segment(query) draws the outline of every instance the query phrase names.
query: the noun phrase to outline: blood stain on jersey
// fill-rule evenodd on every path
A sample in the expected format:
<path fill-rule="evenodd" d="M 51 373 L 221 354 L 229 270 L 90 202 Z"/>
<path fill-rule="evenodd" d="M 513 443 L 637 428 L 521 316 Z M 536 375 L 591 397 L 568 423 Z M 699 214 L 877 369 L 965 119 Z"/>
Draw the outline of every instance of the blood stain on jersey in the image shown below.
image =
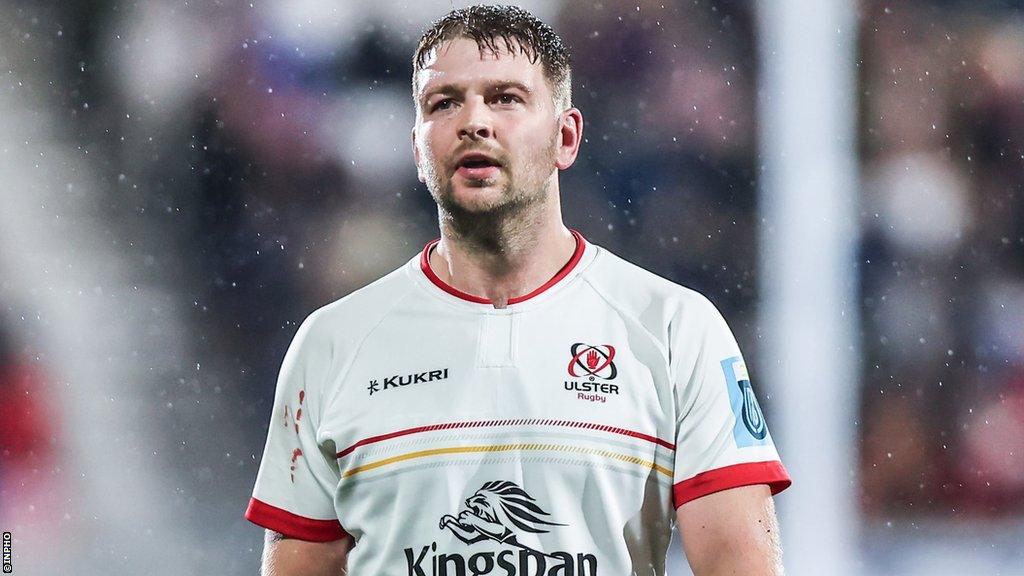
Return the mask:
<path fill-rule="evenodd" d="M 288 428 L 290 423 L 297 435 L 299 426 L 299 421 L 301 420 L 303 412 L 302 407 L 304 400 L 305 394 L 304 390 L 300 390 L 298 394 L 299 406 L 294 412 L 294 418 L 290 417 L 291 412 L 290 405 L 286 404 L 283 412 L 284 426 Z"/>
<path fill-rule="evenodd" d="M 298 395 L 299 403 L 299 408 L 296 410 L 294 428 L 297 435 L 298 432 L 299 422 L 302 416 L 302 406 L 304 399 L 305 394 L 304 389 L 299 391 Z"/>
<path fill-rule="evenodd" d="M 303 455 L 301 448 L 295 448 L 292 453 L 290 470 L 291 476 L 291 482 L 294 483 L 294 473 L 296 468 L 296 464 L 299 457 Z"/>
<path fill-rule="evenodd" d="M 299 433 L 299 424 L 303 414 L 303 410 L 302 406 L 304 402 L 305 394 L 304 389 L 298 392 L 298 401 L 299 407 L 294 410 L 294 418 L 290 417 L 292 413 L 290 404 L 286 404 L 283 413 L 283 425 L 287 428 L 292 427 L 296 435 Z M 297 447 L 292 451 L 290 468 L 291 476 L 291 480 L 294 484 L 294 472 L 296 468 L 297 459 L 303 454 L 301 448 Z"/>

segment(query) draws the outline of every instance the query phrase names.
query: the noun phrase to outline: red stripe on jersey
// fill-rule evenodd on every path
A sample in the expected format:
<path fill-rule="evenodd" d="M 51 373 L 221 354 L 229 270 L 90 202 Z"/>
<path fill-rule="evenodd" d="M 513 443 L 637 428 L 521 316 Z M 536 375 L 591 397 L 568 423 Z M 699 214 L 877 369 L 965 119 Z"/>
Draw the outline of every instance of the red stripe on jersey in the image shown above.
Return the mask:
<path fill-rule="evenodd" d="M 315 542 L 326 542 L 338 540 L 348 536 L 337 520 L 321 520 L 307 518 L 268 504 L 251 497 L 245 514 L 245 518 L 257 525 L 280 533 L 291 538 Z"/>
<path fill-rule="evenodd" d="M 570 230 L 576 241 L 576 246 L 573 254 L 569 260 L 552 278 L 536 289 L 524 295 L 510 298 L 507 303 L 511 305 L 523 302 L 538 295 L 552 287 L 567 276 L 581 260 L 585 250 L 585 240 L 577 230 Z M 480 304 L 492 304 L 491 300 L 464 292 L 446 283 L 438 277 L 429 265 L 429 256 L 433 248 L 439 241 L 439 238 L 428 243 L 421 254 L 420 265 L 422 271 L 431 282 L 446 292 L 461 299 Z"/>
<path fill-rule="evenodd" d="M 442 429 L 461 428 L 490 427 L 508 425 L 509 420 L 497 420 L 493 421 L 473 421 L 423 426 L 406 429 L 363 439 L 337 453 L 335 458 L 341 458 L 347 456 L 359 447 L 403 436 Z M 597 430 L 637 438 L 674 450 L 675 444 L 644 433 L 605 425 L 581 422 L 533 419 L 512 420 L 512 425 L 537 426 L 544 425 Z"/>
<path fill-rule="evenodd" d="M 732 488 L 751 485 L 766 484 L 770 487 L 772 496 L 791 486 L 792 481 L 780 461 L 766 461 L 736 464 L 706 471 L 686 480 L 676 483 L 673 488 L 674 504 L 676 508 L 689 501 L 717 492 Z"/>

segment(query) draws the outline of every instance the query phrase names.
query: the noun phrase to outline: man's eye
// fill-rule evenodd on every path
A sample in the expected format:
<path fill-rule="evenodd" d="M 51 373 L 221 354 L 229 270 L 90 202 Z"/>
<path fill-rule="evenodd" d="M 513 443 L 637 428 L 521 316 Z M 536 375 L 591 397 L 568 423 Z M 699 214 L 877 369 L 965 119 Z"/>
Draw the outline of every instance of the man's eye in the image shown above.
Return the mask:
<path fill-rule="evenodd" d="M 496 101 L 500 104 L 511 104 L 515 103 L 519 101 L 518 97 L 512 94 L 499 94 Z"/>
<path fill-rule="evenodd" d="M 431 107 L 431 111 L 438 111 L 445 110 L 451 107 L 453 103 L 451 98 L 448 98 L 441 100 L 436 103 Z"/>

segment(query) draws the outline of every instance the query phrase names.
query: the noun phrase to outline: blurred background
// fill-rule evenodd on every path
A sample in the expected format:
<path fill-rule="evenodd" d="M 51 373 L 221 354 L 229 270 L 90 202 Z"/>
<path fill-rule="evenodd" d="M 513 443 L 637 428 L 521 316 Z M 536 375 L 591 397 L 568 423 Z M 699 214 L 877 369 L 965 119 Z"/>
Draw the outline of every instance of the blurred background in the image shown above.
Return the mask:
<path fill-rule="evenodd" d="M 13 532 L 15 574 L 256 574 L 263 531 L 243 519 L 268 426 L 277 370 L 296 327 L 308 313 L 398 267 L 437 235 L 435 206 L 416 178 L 410 150 L 412 50 L 426 24 L 463 2 L 214 1 L 5 1 L 0 4 L 0 526 Z M 853 503 L 848 514 L 857 574 L 1024 574 L 1024 103 L 1024 1 L 863 0 L 854 4 L 852 157 L 857 178 L 849 226 L 857 313 L 850 315 L 857 360 L 844 422 L 854 439 L 847 470 Z M 760 153 L 763 43 L 755 2 L 695 0 L 682 2 L 541 0 L 521 3 L 557 29 L 574 50 L 574 102 L 586 116 L 585 141 L 577 164 L 561 176 L 566 219 L 591 241 L 706 295 L 722 309 L 742 345 L 785 462 L 795 413 L 772 401 L 786 383 L 758 377 L 772 362 L 761 343 L 774 337 L 763 321 L 763 161 Z M 806 553 L 785 540 L 800 518 L 785 514 L 788 501 L 819 480 L 812 467 L 801 469 L 793 488 L 777 498 L 788 557 Z M 690 574 L 676 549 L 672 574 Z"/>

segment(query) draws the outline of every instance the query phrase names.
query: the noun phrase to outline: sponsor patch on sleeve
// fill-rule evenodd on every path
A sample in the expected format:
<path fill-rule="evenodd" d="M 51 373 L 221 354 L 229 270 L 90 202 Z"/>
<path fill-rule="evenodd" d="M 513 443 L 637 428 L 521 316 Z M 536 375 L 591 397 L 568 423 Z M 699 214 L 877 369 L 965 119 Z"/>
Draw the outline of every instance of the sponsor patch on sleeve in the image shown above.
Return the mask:
<path fill-rule="evenodd" d="M 723 369 L 730 400 L 730 405 L 735 417 L 733 432 L 734 438 L 738 447 L 746 447 L 764 445 L 769 443 L 768 432 L 763 414 L 753 391 L 745 363 L 741 357 L 737 356 L 720 361 Z"/>

